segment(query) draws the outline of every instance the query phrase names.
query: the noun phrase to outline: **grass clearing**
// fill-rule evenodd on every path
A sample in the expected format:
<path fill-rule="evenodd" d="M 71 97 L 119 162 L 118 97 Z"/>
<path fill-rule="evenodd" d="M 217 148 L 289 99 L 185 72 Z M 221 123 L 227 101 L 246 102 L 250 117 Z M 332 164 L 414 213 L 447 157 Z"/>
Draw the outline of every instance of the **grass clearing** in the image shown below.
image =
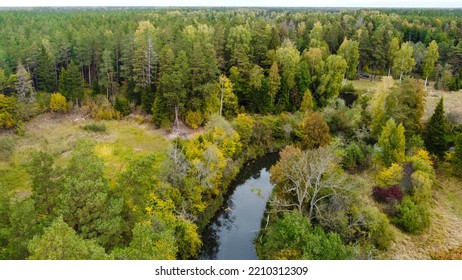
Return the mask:
<path fill-rule="evenodd" d="M 168 141 L 163 138 L 161 130 L 155 130 L 148 124 L 141 125 L 135 122 L 127 120 L 94 122 L 94 120 L 86 120 L 75 114 L 60 115 L 56 114 L 42 114 L 26 123 L 26 136 L 17 138 L 15 151 L 9 160 L 0 160 L 0 176 L 12 189 L 27 190 L 31 184 L 26 165 L 31 161 L 31 155 L 35 152 L 42 150 L 49 152 L 55 157 L 55 164 L 59 167 L 65 167 L 72 156 L 72 152 L 78 139 L 84 137 L 94 139 L 97 143 L 95 149 L 96 154 L 105 161 L 105 175 L 112 180 L 124 169 L 129 160 L 150 153 L 156 153 L 161 161 L 168 146 Z M 106 132 L 95 132 L 83 130 L 83 126 L 96 123 L 107 126 Z"/>

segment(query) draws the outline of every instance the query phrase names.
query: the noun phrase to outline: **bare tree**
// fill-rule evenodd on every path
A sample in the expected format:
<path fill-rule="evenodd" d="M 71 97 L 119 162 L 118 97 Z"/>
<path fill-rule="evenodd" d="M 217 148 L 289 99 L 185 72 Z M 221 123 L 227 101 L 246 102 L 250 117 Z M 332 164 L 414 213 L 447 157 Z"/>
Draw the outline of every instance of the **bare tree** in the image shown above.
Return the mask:
<path fill-rule="evenodd" d="M 338 169 L 337 162 L 337 158 L 330 147 L 323 147 L 313 150 L 302 151 L 298 148 L 288 147 L 281 152 L 281 159 L 271 170 L 271 179 L 275 186 L 275 196 L 273 200 L 274 205 L 285 210 L 295 208 L 301 213 L 307 212 L 308 218 L 312 219 L 319 208 L 320 203 L 324 200 L 336 194 L 338 190 L 342 188 L 345 177 Z"/>

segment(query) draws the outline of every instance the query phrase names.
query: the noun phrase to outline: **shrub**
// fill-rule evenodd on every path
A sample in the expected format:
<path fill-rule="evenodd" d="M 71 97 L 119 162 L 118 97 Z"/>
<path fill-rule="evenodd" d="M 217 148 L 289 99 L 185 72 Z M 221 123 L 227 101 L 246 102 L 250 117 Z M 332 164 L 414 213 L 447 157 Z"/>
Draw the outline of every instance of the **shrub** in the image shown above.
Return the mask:
<path fill-rule="evenodd" d="M 68 111 L 69 107 L 66 99 L 62 94 L 58 93 L 52 93 L 50 97 L 50 110 L 53 112 L 64 113 Z"/>
<path fill-rule="evenodd" d="M 92 124 L 88 124 L 82 127 L 83 131 L 84 130 L 95 132 L 106 132 L 107 128 L 105 124 L 101 123 L 101 124 L 94 123 Z"/>
<path fill-rule="evenodd" d="M 399 164 L 393 163 L 390 167 L 385 169 L 378 174 L 375 180 L 378 185 L 382 187 L 383 187 L 401 184 L 400 183 L 403 177 L 403 167 Z"/>
<path fill-rule="evenodd" d="M 285 213 L 283 217 L 278 219 L 268 230 L 264 238 L 263 248 L 265 256 L 260 256 L 271 259 L 278 258 L 296 258 L 324 260 L 343 259 L 348 259 L 352 257 L 351 249 L 343 243 L 339 235 L 333 232 L 327 233 L 320 227 L 311 225 L 310 220 L 297 212 Z"/>
<path fill-rule="evenodd" d="M 398 206 L 398 215 L 396 221 L 402 228 L 404 230 L 410 233 L 418 233 L 428 227 L 430 223 L 430 214 L 428 209 L 425 205 L 421 204 L 417 204 L 412 201 L 408 196 L 402 202 L 400 206 Z"/>
<path fill-rule="evenodd" d="M 199 111 L 193 111 L 189 110 L 186 114 L 185 121 L 186 124 L 190 127 L 194 129 L 198 128 L 203 123 L 204 119 L 202 113 Z"/>
<path fill-rule="evenodd" d="M 130 104 L 129 103 L 128 99 L 123 96 L 119 96 L 121 97 L 116 97 L 114 105 L 114 109 L 120 112 L 121 116 L 126 116 L 130 114 L 131 112 Z"/>
<path fill-rule="evenodd" d="M 386 215 L 382 213 L 375 207 L 367 207 L 362 214 L 364 215 L 365 225 L 366 231 L 366 235 L 374 246 L 380 250 L 386 250 L 391 244 L 395 237 L 394 233 L 391 229 L 390 223 Z"/>
<path fill-rule="evenodd" d="M 17 103 L 15 98 L 13 97 L 9 97 L 2 94 L 0 94 L 0 128 L 2 128 L 9 129 L 14 127 L 16 123 L 19 119 L 19 117 L 17 114 Z"/>
<path fill-rule="evenodd" d="M 431 198 L 431 188 L 432 190 L 433 181 L 428 173 L 422 172 L 424 171 L 417 170 L 411 175 L 412 189 L 413 198 L 415 202 L 420 203 L 426 203 L 430 202 Z"/>
<path fill-rule="evenodd" d="M 38 92 L 36 96 L 36 102 L 38 106 L 39 111 L 42 113 L 49 111 L 50 109 L 51 96 L 49 93 L 45 92 Z"/>
<path fill-rule="evenodd" d="M 10 159 L 14 152 L 16 142 L 14 138 L 11 136 L 5 135 L 7 136 L 0 136 L 0 161 L 7 161 Z"/>
<path fill-rule="evenodd" d="M 342 161 L 342 167 L 348 170 L 353 170 L 359 165 L 363 164 L 365 160 L 365 156 L 363 152 L 359 146 L 355 143 L 353 143 L 348 146 L 345 150 L 345 152 Z"/>
<path fill-rule="evenodd" d="M 400 186 L 394 185 L 396 186 L 386 187 L 379 187 L 377 186 L 373 188 L 373 198 L 378 202 L 390 203 L 397 202 L 401 202 L 401 201 L 403 197 L 403 193 L 399 187 Z"/>

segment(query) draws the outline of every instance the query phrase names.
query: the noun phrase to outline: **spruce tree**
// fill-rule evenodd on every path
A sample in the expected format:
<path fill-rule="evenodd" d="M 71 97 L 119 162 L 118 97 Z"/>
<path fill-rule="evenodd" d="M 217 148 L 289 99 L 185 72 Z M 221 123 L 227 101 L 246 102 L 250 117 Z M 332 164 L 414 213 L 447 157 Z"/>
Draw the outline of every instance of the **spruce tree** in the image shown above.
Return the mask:
<path fill-rule="evenodd" d="M 424 138 L 425 146 L 431 153 L 436 155 L 442 159 L 447 148 L 446 131 L 447 132 L 446 124 L 446 120 L 444 112 L 444 107 L 443 98 L 441 98 L 435 109 L 435 110 L 428 123 L 426 129 Z"/>
<path fill-rule="evenodd" d="M 462 133 L 459 133 L 457 137 L 455 142 L 455 146 L 453 158 L 453 171 L 456 176 L 462 177 Z"/>

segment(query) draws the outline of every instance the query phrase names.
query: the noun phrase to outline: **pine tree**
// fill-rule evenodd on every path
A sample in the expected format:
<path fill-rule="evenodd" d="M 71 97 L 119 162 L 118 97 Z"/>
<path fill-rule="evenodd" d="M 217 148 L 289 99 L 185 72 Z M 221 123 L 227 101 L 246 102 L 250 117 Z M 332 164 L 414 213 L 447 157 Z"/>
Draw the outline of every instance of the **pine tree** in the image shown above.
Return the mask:
<path fill-rule="evenodd" d="M 119 236 L 122 228 L 122 220 L 120 215 L 123 204 L 122 200 L 115 198 L 110 191 L 107 180 L 103 176 L 104 161 L 94 154 L 94 147 L 93 143 L 87 140 L 80 140 L 77 144 L 65 174 L 67 175 L 63 180 L 59 197 L 59 202 L 55 212 L 56 215 L 62 215 L 65 222 L 77 232 L 82 237 L 88 239 L 95 239 L 99 244 L 109 247 L 113 245 Z"/>
<path fill-rule="evenodd" d="M 447 127 L 446 120 L 444 110 L 444 102 L 442 97 L 436 106 L 435 110 L 428 123 L 425 131 L 425 135 L 424 139 L 425 145 L 428 151 L 436 155 L 441 158 L 443 157 L 445 152 L 447 148 L 447 139 L 446 141 Z"/>
<path fill-rule="evenodd" d="M 65 96 L 67 100 L 71 100 L 76 102 L 76 106 L 83 97 L 83 78 L 81 74 L 78 66 L 73 63 L 70 63 L 68 69 L 62 69 L 59 78 L 59 88 L 60 92 Z"/>
<path fill-rule="evenodd" d="M 29 250 L 31 253 L 30 260 L 84 260 L 93 259 L 97 260 L 106 259 L 109 257 L 105 254 L 104 248 L 101 247 L 93 241 L 85 240 L 81 237 L 77 235 L 75 231 L 64 222 L 61 216 L 54 221 L 50 227 L 46 228 L 44 234 L 41 236 L 35 236 L 29 244 Z"/>
<path fill-rule="evenodd" d="M 48 53 L 44 45 L 40 49 L 38 57 L 37 72 L 37 87 L 39 91 L 44 91 L 50 93 L 56 91 L 54 62 Z"/>

